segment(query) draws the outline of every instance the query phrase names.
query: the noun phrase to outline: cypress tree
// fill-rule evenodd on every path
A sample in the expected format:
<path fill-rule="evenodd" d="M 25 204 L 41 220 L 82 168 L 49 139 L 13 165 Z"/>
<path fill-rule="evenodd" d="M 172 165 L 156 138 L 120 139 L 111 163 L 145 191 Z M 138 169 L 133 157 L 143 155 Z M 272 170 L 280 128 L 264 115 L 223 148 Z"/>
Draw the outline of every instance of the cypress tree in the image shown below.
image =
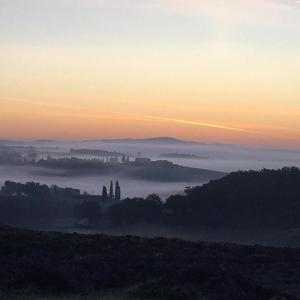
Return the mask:
<path fill-rule="evenodd" d="M 108 195 L 106 186 L 103 186 L 102 195 L 102 199 L 103 201 L 107 201 L 108 199 Z"/>
<path fill-rule="evenodd" d="M 120 199 L 121 201 L 121 189 L 119 184 L 117 180 L 115 188 L 115 199 L 119 201 Z"/>
<path fill-rule="evenodd" d="M 109 200 L 113 200 L 114 199 L 113 188 L 113 183 L 111 180 L 110 185 L 109 196 Z"/>

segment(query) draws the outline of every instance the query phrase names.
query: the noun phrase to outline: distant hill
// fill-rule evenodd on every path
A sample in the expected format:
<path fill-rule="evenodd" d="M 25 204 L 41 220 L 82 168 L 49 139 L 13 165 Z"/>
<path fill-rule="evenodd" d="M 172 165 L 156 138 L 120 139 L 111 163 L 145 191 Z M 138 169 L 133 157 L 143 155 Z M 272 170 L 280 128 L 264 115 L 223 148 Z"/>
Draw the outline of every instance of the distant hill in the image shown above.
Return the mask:
<path fill-rule="evenodd" d="M 56 143 L 57 141 L 56 140 L 46 139 L 40 139 L 38 140 L 34 140 L 33 143 Z"/>
<path fill-rule="evenodd" d="M 170 137 L 155 137 L 151 138 L 133 139 L 132 138 L 124 139 L 112 139 L 92 140 L 95 141 L 99 141 L 107 143 L 123 143 L 142 144 L 157 144 L 186 145 L 193 145 L 202 144 L 199 142 L 182 140 Z M 91 140 L 89 141 L 84 141 L 87 142 L 92 142 Z"/>
<path fill-rule="evenodd" d="M 6 144 L 13 143 L 14 144 L 19 143 L 23 143 L 21 141 L 15 140 L 0 140 L 0 144 Z"/>
<path fill-rule="evenodd" d="M 168 158 L 179 159 L 208 159 L 211 157 L 207 156 L 203 156 L 191 154 L 181 153 L 167 153 L 165 154 L 161 154 L 160 157 Z"/>
<path fill-rule="evenodd" d="M 7 139 L 9 140 L 0 140 L 0 144 L 8 144 L 17 145 L 22 144 L 20 145 L 26 144 L 27 145 L 35 144 L 52 143 L 56 143 L 59 141 L 47 139 L 33 140 L 11 140 Z"/>

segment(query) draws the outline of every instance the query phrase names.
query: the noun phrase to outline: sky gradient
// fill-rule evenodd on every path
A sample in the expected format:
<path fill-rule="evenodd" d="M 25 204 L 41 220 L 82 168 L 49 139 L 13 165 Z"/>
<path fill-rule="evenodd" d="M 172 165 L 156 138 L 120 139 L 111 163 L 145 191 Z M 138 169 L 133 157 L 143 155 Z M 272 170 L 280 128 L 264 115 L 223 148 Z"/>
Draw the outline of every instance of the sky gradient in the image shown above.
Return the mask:
<path fill-rule="evenodd" d="M 300 147 L 300 0 L 229 0 L 225 1 L 161 0 L 0 0 L 0 138 L 48 138 L 71 139 L 166 136 L 207 141 L 286 147 Z"/>

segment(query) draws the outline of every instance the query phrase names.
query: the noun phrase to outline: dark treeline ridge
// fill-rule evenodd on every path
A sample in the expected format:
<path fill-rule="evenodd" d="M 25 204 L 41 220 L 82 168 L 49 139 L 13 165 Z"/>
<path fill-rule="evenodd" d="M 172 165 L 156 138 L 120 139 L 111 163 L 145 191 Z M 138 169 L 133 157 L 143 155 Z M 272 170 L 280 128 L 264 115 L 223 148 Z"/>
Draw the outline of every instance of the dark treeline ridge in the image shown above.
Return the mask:
<path fill-rule="evenodd" d="M 245 171 L 235 172 L 220 179 L 212 181 L 200 187 L 186 188 L 186 195 L 175 195 L 170 197 L 163 203 L 157 195 L 151 195 L 145 199 L 141 198 L 129 198 L 109 208 L 104 216 L 116 227 L 141 223 L 157 223 L 168 226 L 197 226 L 248 227 L 300 227 L 300 170 L 294 167 L 277 170 Z"/>
<path fill-rule="evenodd" d="M 105 156 L 114 157 L 121 157 L 125 155 L 125 154 L 117 152 L 113 152 L 104 150 L 92 149 L 70 149 L 69 153 L 72 155 L 87 155 L 96 156 L 107 157 Z"/>
<path fill-rule="evenodd" d="M 156 194 L 152 194 L 145 198 L 127 198 L 119 202 L 103 201 L 102 197 L 85 194 L 81 194 L 79 190 L 54 186 L 50 187 L 36 183 L 28 183 L 24 184 L 7 181 L 0 191 L 0 222 L 7 224 L 20 226 L 34 224 L 54 224 L 59 219 L 70 225 L 77 219 L 78 223 L 84 219 L 88 219 L 88 225 L 98 227 L 111 227 L 115 228 L 141 224 L 151 224 L 175 228 L 180 227 L 190 228 L 200 226 L 238 228 L 296 228 L 300 226 L 300 170 L 294 167 L 277 170 L 247 171 L 234 172 L 220 179 L 212 181 L 200 187 L 186 188 L 186 195 L 174 195 L 163 201 Z"/>
<path fill-rule="evenodd" d="M 70 158 L 60 158 L 56 159 L 49 157 L 46 159 L 42 159 L 28 164 L 50 170 L 61 170 L 61 175 L 70 176 L 80 176 L 84 174 L 96 174 L 107 175 L 114 174 L 120 176 L 120 177 L 131 178 L 138 180 L 147 180 L 159 182 L 204 182 L 213 179 L 221 178 L 226 173 L 215 171 L 181 166 L 165 160 L 160 160 L 156 161 L 146 160 L 127 161 L 125 157 L 125 162 L 117 162 L 113 161 L 108 163 L 99 159 L 82 159 L 74 157 Z M 52 175 L 50 171 L 48 175 Z"/>
<path fill-rule="evenodd" d="M 55 224 L 59 220 L 73 220 L 73 207 L 75 203 L 81 202 L 79 190 L 70 188 L 61 188 L 55 185 L 49 186 L 33 182 L 29 182 L 24 184 L 10 181 L 6 181 L 0 191 L 0 223 L 2 223 L 17 226 L 47 226 Z"/>

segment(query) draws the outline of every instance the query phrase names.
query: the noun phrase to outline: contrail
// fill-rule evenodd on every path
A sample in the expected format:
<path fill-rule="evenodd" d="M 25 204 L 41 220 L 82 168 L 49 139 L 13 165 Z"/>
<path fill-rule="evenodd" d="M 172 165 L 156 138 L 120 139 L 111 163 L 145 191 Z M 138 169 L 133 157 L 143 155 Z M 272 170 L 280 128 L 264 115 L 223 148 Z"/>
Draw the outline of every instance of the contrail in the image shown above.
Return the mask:
<path fill-rule="evenodd" d="M 143 118 L 157 120 L 183 124 L 199 126 L 227 130 L 245 132 L 250 132 L 250 131 L 245 129 L 227 126 L 214 124 L 201 122 L 184 120 L 180 119 L 171 118 L 155 116 L 138 114 L 134 114 L 118 112 L 111 112 L 114 113 L 119 114 L 124 116 L 131 117 Z"/>
<path fill-rule="evenodd" d="M 227 126 L 213 124 L 200 122 L 192 121 L 177 119 L 161 117 L 156 117 L 157 119 L 162 120 L 168 121 L 185 124 L 192 125 L 208 127 L 220 129 L 236 131 L 244 132 L 248 132 L 247 130 L 240 128 L 231 127 Z"/>

